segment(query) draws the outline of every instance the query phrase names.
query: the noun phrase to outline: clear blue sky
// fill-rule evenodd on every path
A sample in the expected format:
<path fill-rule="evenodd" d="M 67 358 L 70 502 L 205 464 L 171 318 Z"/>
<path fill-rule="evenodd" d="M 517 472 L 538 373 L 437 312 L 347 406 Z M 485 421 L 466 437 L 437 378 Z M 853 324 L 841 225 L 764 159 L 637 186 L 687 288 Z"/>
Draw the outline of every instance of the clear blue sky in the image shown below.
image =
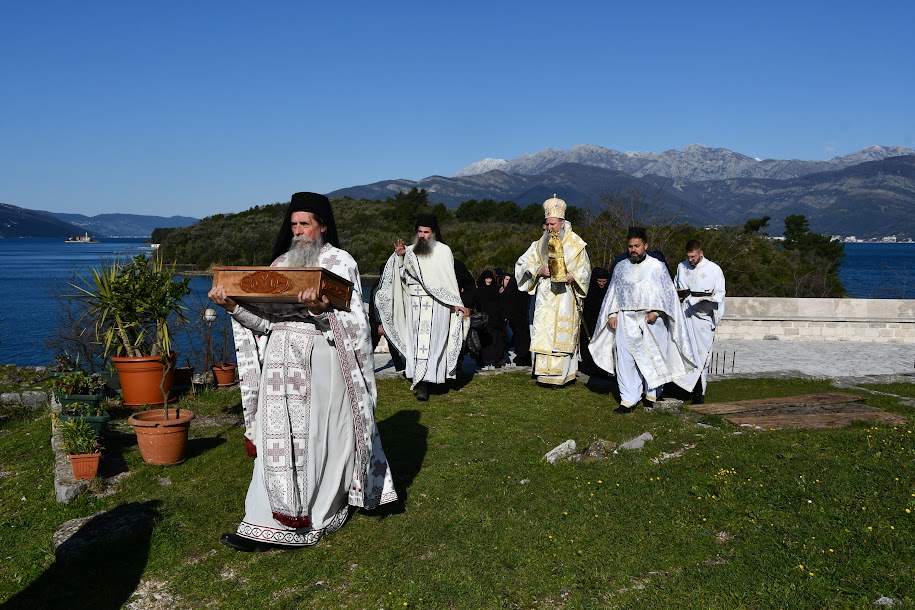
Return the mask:
<path fill-rule="evenodd" d="M 659 151 L 700 143 L 763 158 L 827 159 L 873 144 L 915 146 L 915 3 L 910 1 L 862 2 L 497 2 L 171 2 L 47 2 L 4 2 L 0 15 L 0 202 L 27 208 L 92 215 L 110 212 L 203 216 L 284 200 L 298 190 L 325 191 L 387 179 L 448 175 L 484 157 L 512 158 L 546 148 L 593 144 L 624 151 Z"/>

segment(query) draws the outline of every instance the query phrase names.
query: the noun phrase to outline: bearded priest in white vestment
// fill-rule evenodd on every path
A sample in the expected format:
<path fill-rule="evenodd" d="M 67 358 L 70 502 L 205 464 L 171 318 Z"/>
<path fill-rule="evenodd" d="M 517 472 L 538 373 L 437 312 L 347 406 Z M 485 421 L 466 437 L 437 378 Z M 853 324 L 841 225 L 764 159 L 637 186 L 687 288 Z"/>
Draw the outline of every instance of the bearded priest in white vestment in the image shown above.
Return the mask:
<path fill-rule="evenodd" d="M 651 407 L 667 382 L 678 381 L 696 368 L 696 360 L 679 301 L 665 264 L 647 254 L 647 241 L 645 228 L 632 227 L 628 235 L 628 258 L 620 262 L 616 266 L 598 318 L 598 328 L 589 346 L 596 364 L 605 370 L 615 372 L 620 392 L 620 406 L 614 411 L 623 414 L 632 412 L 643 398 L 647 407 Z"/>
<path fill-rule="evenodd" d="M 678 385 L 691 389 L 693 404 L 703 404 L 707 385 L 707 368 L 712 351 L 715 332 L 724 315 L 726 290 L 724 274 L 718 265 L 704 257 L 701 243 L 697 240 L 689 240 L 685 246 L 687 259 L 678 264 L 675 285 L 682 304 L 688 332 L 692 341 L 699 367 L 678 381 Z"/>
<path fill-rule="evenodd" d="M 373 354 L 358 268 L 353 258 L 339 247 L 336 227 L 328 198 L 314 193 L 295 193 L 287 209 L 274 252 L 273 267 L 322 267 L 353 282 L 349 312 L 336 309 L 312 288 L 298 294 L 299 304 L 255 304 L 241 306 L 226 295 L 224 286 L 216 286 L 208 293 L 213 302 L 225 308 L 232 318 L 237 353 L 248 454 L 254 457 L 254 470 L 245 501 L 245 515 L 235 533 L 224 534 L 219 541 L 233 549 L 248 552 L 316 544 L 324 534 L 334 532 L 345 523 L 351 506 L 369 509 L 398 499 L 375 422 L 376 394 Z"/>
<path fill-rule="evenodd" d="M 444 384 L 447 380 L 456 378 L 463 342 L 469 329 L 467 318 L 468 311 L 463 305 L 455 273 L 452 251 L 443 241 L 436 217 L 430 214 L 420 214 L 415 225 L 417 233 L 413 245 L 406 246 L 401 239 L 394 243 L 394 252 L 386 263 L 375 296 L 375 307 L 387 339 L 406 359 L 405 375 L 413 381 L 411 387 L 420 401 L 428 401 L 429 391 L 428 384 Z"/>
<path fill-rule="evenodd" d="M 570 223 L 565 218 L 566 202 L 554 196 L 544 203 L 544 230 L 541 238 L 533 242 L 525 253 L 516 261 L 515 277 L 519 290 L 535 296 L 535 308 L 530 349 L 533 359 L 532 371 L 539 383 L 553 387 L 562 386 L 575 379 L 580 358 L 579 343 L 582 301 L 587 294 L 590 281 L 591 266 L 584 241 L 573 231 Z"/>

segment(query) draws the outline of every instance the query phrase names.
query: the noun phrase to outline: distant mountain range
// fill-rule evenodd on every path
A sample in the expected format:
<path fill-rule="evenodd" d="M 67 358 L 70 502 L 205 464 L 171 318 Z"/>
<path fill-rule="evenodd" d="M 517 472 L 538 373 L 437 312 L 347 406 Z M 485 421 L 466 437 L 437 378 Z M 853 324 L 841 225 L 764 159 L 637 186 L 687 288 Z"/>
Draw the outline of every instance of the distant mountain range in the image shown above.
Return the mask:
<path fill-rule="evenodd" d="M 167 217 L 127 214 L 103 214 L 92 217 L 76 214 L 58 213 L 30 210 L 7 204 L 0 203 L 0 238 L 25 237 L 66 237 L 88 233 L 95 238 L 111 238 L 116 237 L 149 238 L 155 228 L 170 228 L 188 226 L 196 223 L 199 220 L 191 217 L 177 216 Z"/>
<path fill-rule="evenodd" d="M 426 189 L 431 201 L 453 207 L 468 199 L 512 200 L 522 205 L 540 202 L 555 193 L 574 205 L 598 212 L 602 205 L 601 196 L 634 188 L 645 193 L 649 201 L 662 205 L 671 217 L 699 224 L 742 224 L 746 219 L 770 215 L 773 233 L 780 232 L 780 221 L 789 214 L 806 214 L 813 230 L 823 233 L 872 237 L 890 234 L 915 235 L 915 150 L 903 147 L 873 146 L 826 161 L 784 160 L 759 160 L 722 148 L 711 148 L 699 145 L 657 153 L 626 153 L 584 144 L 566 151 L 552 148 L 511 160 L 483 159 L 459 171 L 454 177 L 432 176 L 418 181 L 390 180 L 337 190 L 328 195 L 335 197 L 382 199 L 414 187 Z"/>

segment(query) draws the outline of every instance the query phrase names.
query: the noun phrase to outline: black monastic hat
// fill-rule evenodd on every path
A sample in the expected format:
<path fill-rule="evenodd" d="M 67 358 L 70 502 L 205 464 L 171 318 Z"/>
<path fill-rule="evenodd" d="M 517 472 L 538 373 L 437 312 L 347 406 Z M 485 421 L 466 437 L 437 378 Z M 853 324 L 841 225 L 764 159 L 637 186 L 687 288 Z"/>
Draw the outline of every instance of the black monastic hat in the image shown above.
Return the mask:
<path fill-rule="evenodd" d="M 438 242 L 445 243 L 441 230 L 439 227 L 437 219 L 435 215 L 427 213 L 418 214 L 417 220 L 415 224 L 415 228 L 422 226 L 431 228 L 435 235 Z"/>
<path fill-rule="evenodd" d="M 340 247 L 336 226 L 329 200 L 326 196 L 317 193 L 307 192 L 300 192 L 293 195 L 285 213 L 283 222 L 281 226 L 273 252 L 272 261 L 287 252 L 291 243 L 293 235 L 291 225 L 291 215 L 296 212 L 310 212 L 316 216 L 326 229 L 324 235 L 324 241 L 335 247 Z"/>

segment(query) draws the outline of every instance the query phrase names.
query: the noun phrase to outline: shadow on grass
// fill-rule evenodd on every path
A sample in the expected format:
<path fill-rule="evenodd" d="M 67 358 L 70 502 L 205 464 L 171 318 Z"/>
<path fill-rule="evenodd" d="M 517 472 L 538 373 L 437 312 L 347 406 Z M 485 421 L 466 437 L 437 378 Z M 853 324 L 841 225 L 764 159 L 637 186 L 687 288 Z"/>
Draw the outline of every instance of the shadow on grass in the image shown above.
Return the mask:
<path fill-rule="evenodd" d="M 212 437 L 189 438 L 186 453 L 186 459 L 191 459 L 199 456 L 227 442 L 222 436 L 210 436 Z"/>
<path fill-rule="evenodd" d="M 139 585 L 148 557 L 153 526 L 158 517 L 157 501 L 125 504 L 91 518 L 72 535 L 57 547 L 54 562 L 47 570 L 26 588 L 7 600 L 0 608 L 7 610 L 21 609 L 30 610 L 55 609 L 63 608 L 104 610 L 122 608 Z"/>
<path fill-rule="evenodd" d="M 382 506 L 365 514 L 383 517 L 404 512 L 408 497 L 408 490 L 422 466 L 427 451 L 428 437 L 428 428 L 420 424 L 421 412 L 417 410 L 401 410 L 382 421 L 377 422 L 377 426 L 393 477 L 395 488 L 398 494 L 398 502 Z"/>

